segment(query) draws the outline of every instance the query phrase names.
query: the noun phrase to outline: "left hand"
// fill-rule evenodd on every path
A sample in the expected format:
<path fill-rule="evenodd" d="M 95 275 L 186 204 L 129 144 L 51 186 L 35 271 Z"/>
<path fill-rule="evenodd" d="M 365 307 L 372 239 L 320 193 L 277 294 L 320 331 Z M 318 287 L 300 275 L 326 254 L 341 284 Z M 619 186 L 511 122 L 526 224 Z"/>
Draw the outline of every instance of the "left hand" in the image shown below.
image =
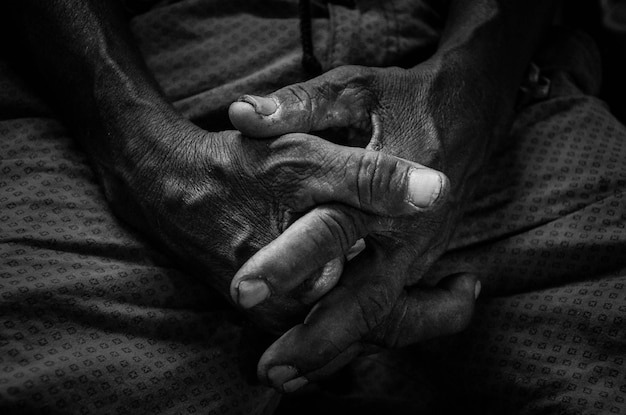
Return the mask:
<path fill-rule="evenodd" d="M 381 69 L 350 66 L 338 68 L 308 82 L 284 88 L 264 98 L 245 96 L 230 108 L 231 122 L 247 136 L 269 137 L 289 132 L 313 132 L 346 127 L 358 132 L 369 132 L 368 149 L 391 154 L 442 171 L 450 178 L 450 182 L 442 175 L 433 175 L 432 180 L 444 180 L 444 190 L 432 207 L 424 210 L 420 216 L 383 217 L 353 210 L 347 211 L 340 205 L 320 206 L 293 223 L 284 233 L 254 256 L 242 267 L 233 280 L 231 289 L 246 279 L 270 275 L 274 285 L 292 286 L 310 273 L 306 265 L 314 255 L 318 264 L 347 252 L 328 252 L 327 246 L 340 246 L 333 239 L 354 231 L 366 240 L 367 250 L 349 263 L 338 285 L 317 304 L 305 321 L 285 334 L 266 351 L 259 364 L 259 377 L 280 390 L 288 391 L 340 368 L 369 345 L 400 346 L 460 330 L 468 324 L 480 286 L 473 275 L 456 275 L 442 281 L 424 281 L 423 277 L 432 264 L 444 251 L 460 211 L 459 207 L 469 192 L 468 179 L 479 170 L 494 132 L 484 108 L 489 101 L 487 91 L 458 63 L 433 59 L 411 70 L 396 68 Z M 414 287 L 419 282 L 429 287 L 440 283 L 436 288 L 422 289 Z M 328 210 L 333 212 L 333 223 L 319 219 L 329 217 Z M 286 259 L 291 263 L 289 267 L 278 266 Z M 295 258 L 304 258 L 294 265 Z"/>

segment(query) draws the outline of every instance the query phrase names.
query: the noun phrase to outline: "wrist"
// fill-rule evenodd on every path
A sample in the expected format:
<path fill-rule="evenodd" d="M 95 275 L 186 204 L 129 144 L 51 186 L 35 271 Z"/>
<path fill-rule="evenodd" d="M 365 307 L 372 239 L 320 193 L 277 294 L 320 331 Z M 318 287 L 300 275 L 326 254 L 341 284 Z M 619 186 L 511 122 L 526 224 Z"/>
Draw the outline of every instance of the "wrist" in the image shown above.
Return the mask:
<path fill-rule="evenodd" d="M 126 211 L 132 211 L 136 214 L 145 209 L 136 209 L 141 206 L 149 208 L 159 196 L 163 181 L 176 170 L 175 166 L 183 164 L 180 158 L 180 150 L 189 147 L 185 142 L 195 127 L 177 113 L 172 108 L 157 101 L 117 96 L 100 100 L 97 110 L 90 115 L 89 127 L 83 133 L 83 143 L 103 185 L 107 199 L 116 211 L 127 217 Z"/>
<path fill-rule="evenodd" d="M 475 47 L 469 46 L 465 47 L 457 47 L 440 50 L 431 58 L 438 62 L 442 76 L 455 78 L 457 87 L 471 95 L 476 109 L 488 110 L 497 119 L 511 112 L 514 108 L 519 87 L 525 67 L 520 70 L 510 70 L 494 61 L 488 52 L 482 51 Z"/>
<path fill-rule="evenodd" d="M 461 135 L 467 137 L 470 130 L 476 135 L 474 140 L 490 142 L 495 138 L 504 136 L 510 127 L 513 118 L 521 80 L 516 74 L 506 73 L 496 65 L 485 64 L 488 60 L 483 58 L 479 53 L 473 53 L 472 49 L 465 50 L 452 50 L 437 56 L 441 61 L 441 73 L 443 78 L 454 79 L 454 88 L 450 93 L 458 103 L 465 106 L 457 109 L 465 115 L 457 118 L 467 121 L 466 125 L 461 124 L 460 129 L 466 128 L 468 132 L 459 131 Z"/>
<path fill-rule="evenodd" d="M 497 85 L 501 95 L 511 103 L 515 100 L 518 88 L 529 63 L 541 38 L 552 19 L 557 1 L 551 0 L 529 0 L 525 1 L 515 0 L 478 0 L 472 1 L 452 0 L 445 28 L 440 40 L 437 54 L 444 56 L 458 56 L 470 66 L 474 68 L 493 84 Z"/>

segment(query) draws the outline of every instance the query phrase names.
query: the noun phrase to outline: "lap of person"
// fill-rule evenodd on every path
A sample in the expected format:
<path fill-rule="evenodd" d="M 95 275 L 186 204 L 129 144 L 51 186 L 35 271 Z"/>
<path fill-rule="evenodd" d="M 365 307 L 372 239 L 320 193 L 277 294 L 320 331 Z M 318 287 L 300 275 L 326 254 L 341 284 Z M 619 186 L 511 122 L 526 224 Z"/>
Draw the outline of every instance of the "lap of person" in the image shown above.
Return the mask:
<path fill-rule="evenodd" d="M 84 155 L 61 125 L 13 68 L 3 63 L 0 69 L 0 172 L 0 406 L 8 413 L 261 413 L 275 404 L 275 393 L 254 382 L 255 333 L 201 281 L 186 275 L 170 260 L 111 214 Z M 623 168 L 626 159 L 620 155 L 624 133 L 599 100 L 581 94 L 564 99 L 558 97 L 526 108 L 518 118 L 511 141 L 491 162 L 481 191 L 460 228 L 451 250 L 435 272 L 470 270 L 482 275 L 487 299 L 479 304 L 474 326 L 463 336 L 468 346 L 459 352 L 458 343 L 450 342 L 446 369 L 438 373 L 454 374 L 470 392 L 474 372 L 492 392 L 490 399 L 511 387 L 526 391 L 514 396 L 529 403 L 535 391 L 545 392 L 545 402 L 585 400 L 588 409 L 601 402 L 605 409 L 626 392 L 616 390 L 625 373 L 616 353 L 624 334 L 619 322 L 623 315 L 623 279 L 615 274 L 621 241 Z M 213 18 L 218 3 L 193 0 L 161 3 L 133 19 L 132 28 L 151 70 L 182 113 L 207 129 L 229 128 L 225 108 L 242 93 L 265 93 L 303 78 L 295 1 L 292 15 L 269 20 L 266 13 L 235 13 L 235 9 Z M 389 47 L 432 47 L 431 28 L 427 25 L 418 42 L 399 42 L 395 46 L 376 34 L 377 13 L 363 17 L 347 7 L 335 6 L 314 20 L 314 44 L 324 66 L 367 62 L 380 46 L 365 49 L 336 39 L 355 39 L 353 21 L 361 22 L 359 36 L 375 38 Z M 362 363 L 353 366 L 364 380 L 373 370 Z M 445 375 L 435 383 L 445 385 Z M 615 387 L 606 389 L 613 378 Z"/>

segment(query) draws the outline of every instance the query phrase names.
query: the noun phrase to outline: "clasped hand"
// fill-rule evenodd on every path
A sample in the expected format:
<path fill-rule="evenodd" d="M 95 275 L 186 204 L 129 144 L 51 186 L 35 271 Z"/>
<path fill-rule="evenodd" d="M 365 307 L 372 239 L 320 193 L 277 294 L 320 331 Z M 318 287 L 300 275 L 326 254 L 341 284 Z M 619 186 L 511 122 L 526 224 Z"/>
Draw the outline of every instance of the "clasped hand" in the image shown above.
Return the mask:
<path fill-rule="evenodd" d="M 463 124 L 463 117 L 450 117 L 458 108 L 465 112 L 465 126 L 477 125 L 463 102 L 454 102 L 444 94 L 460 92 L 441 69 L 428 63 L 414 70 L 341 67 L 308 82 L 287 87 L 265 97 L 244 96 L 230 108 L 231 121 L 244 134 L 275 145 L 284 140 L 301 147 L 292 165 L 308 166 L 290 172 L 298 182 L 307 182 L 313 187 L 285 190 L 298 196 L 297 217 L 279 236 L 249 259 L 237 273 L 230 285 L 232 299 L 244 309 L 255 309 L 300 287 L 327 262 L 345 257 L 355 241 L 364 238 L 366 249 L 346 264 L 342 274 L 325 283 L 323 293 L 303 321 L 286 332 L 265 352 L 258 365 L 258 377 L 279 390 L 289 392 L 335 371 L 372 346 L 397 347 L 461 330 L 468 324 L 480 286 L 475 277 L 467 274 L 454 275 L 439 281 L 426 281 L 423 275 L 444 250 L 460 211 L 459 203 L 466 194 L 465 184 L 468 176 L 475 173 L 472 154 L 452 154 L 459 129 L 444 124 L 454 119 Z M 366 134 L 366 149 L 339 146 L 308 134 L 346 128 L 352 141 Z M 308 162 L 323 153 L 328 164 L 323 177 Z M 265 137 L 279 136 L 288 133 L 300 133 L 266 141 Z M 310 175 L 318 179 L 314 184 L 306 177 Z M 453 177 L 452 183 L 442 171 Z"/>

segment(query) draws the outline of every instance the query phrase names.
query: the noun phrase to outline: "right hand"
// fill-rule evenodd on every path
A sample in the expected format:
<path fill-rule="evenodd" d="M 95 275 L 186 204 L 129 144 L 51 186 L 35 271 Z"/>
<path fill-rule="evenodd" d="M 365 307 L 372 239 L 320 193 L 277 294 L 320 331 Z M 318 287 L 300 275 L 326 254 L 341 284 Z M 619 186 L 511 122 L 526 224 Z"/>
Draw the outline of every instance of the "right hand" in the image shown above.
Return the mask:
<path fill-rule="evenodd" d="M 335 285 L 342 271 L 344 258 L 338 258 L 328 263 L 316 263 L 308 269 L 316 269 L 306 281 L 294 280 L 293 287 L 283 281 L 278 286 L 262 275 L 265 284 L 256 284 L 254 278 L 229 289 L 235 273 L 253 254 L 280 235 L 290 224 L 314 207 L 325 204 L 333 208 L 320 210 L 325 228 L 315 232 L 335 243 L 312 248 L 310 257 L 313 262 L 320 251 L 345 252 L 369 232 L 366 223 L 354 223 L 346 228 L 335 227 L 333 212 L 345 212 L 351 217 L 384 218 L 418 215 L 428 208 L 433 194 L 440 194 L 439 200 L 446 196 L 445 179 L 433 188 L 410 186 L 409 177 L 433 171 L 427 167 L 376 151 L 340 146 L 307 134 L 291 134 L 264 140 L 246 138 L 236 131 L 209 133 L 183 119 L 135 129 L 148 137 L 145 141 L 156 143 L 141 158 L 128 179 L 125 203 L 113 203 L 120 214 L 150 233 L 188 266 L 194 274 L 206 277 L 209 283 L 228 299 L 233 298 L 241 305 L 262 303 L 246 310 L 251 319 L 265 329 L 277 332 L 290 328 L 312 305 Z M 285 257 L 280 265 L 282 274 L 302 262 L 302 258 Z M 305 230 L 301 238 L 309 238 L 312 233 Z M 259 301 L 259 296 L 268 296 L 267 301 Z M 366 215 L 354 214 L 358 210 Z"/>

